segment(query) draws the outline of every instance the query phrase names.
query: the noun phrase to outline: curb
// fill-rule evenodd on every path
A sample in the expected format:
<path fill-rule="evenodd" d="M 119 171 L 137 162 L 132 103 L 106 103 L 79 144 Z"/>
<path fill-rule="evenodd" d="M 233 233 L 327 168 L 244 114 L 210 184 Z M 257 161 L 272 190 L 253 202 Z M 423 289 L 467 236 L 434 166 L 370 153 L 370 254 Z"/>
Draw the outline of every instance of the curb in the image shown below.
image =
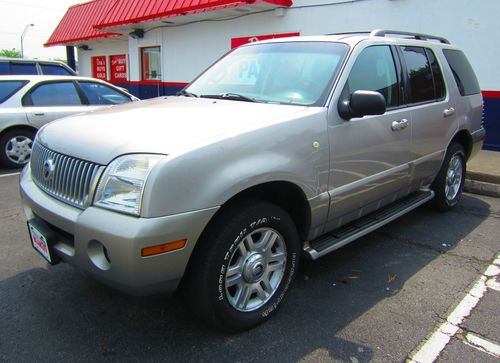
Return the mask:
<path fill-rule="evenodd" d="M 498 184 L 482 181 L 469 179 L 465 179 L 464 187 L 464 191 L 475 194 L 490 196 L 500 198 L 500 185 Z"/>

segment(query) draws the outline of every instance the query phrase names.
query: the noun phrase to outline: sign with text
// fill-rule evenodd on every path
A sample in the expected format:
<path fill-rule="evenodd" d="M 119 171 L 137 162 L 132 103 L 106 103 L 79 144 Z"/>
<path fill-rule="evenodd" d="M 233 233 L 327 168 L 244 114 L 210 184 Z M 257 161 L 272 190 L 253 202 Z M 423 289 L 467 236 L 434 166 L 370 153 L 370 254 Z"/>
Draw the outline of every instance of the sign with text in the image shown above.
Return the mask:
<path fill-rule="evenodd" d="M 98 79 L 105 80 L 107 79 L 107 71 L 106 56 L 95 56 L 93 57 L 92 58 L 92 71 L 93 77 Z"/>
<path fill-rule="evenodd" d="M 281 38 L 295 36 L 299 36 L 300 34 L 299 32 L 296 32 L 292 33 L 276 34 L 262 35 L 252 36 L 236 38 L 232 38 L 231 41 L 231 49 L 233 49 L 239 46 L 249 43 L 257 42 L 258 41 L 272 39 L 277 38 Z"/>
<path fill-rule="evenodd" d="M 127 60 L 125 54 L 120 55 L 114 55 L 110 56 L 110 67 L 111 73 L 110 78 L 111 82 L 127 82 Z"/>

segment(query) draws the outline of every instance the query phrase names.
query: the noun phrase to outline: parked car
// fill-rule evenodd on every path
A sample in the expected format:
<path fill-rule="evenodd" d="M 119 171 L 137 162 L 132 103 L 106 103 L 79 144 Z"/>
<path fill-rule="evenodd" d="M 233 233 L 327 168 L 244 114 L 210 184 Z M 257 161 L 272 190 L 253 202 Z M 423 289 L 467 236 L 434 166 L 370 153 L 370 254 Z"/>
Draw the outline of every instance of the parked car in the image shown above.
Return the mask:
<path fill-rule="evenodd" d="M 27 163 L 31 154 L 32 142 L 37 129 L 47 123 L 59 118 L 78 113 L 87 112 L 104 106 L 125 103 L 137 100 L 134 96 L 108 83 L 92 78 L 68 76 L 40 76 L 0 76 L 0 164 L 9 167 L 20 167 Z"/>
<path fill-rule="evenodd" d="M 192 310 L 211 326 L 231 332 L 251 328 L 272 316 L 280 306 L 296 274 L 300 258 L 318 259 L 429 201 L 440 211 L 451 210 L 460 200 L 467 162 L 480 149 L 486 132 L 482 126 L 482 98 L 477 80 L 463 52 L 443 38 L 420 34 L 379 30 L 367 33 L 277 39 L 240 46 L 218 61 L 175 97 L 158 98 L 57 121 L 42 128 L 35 139 L 31 163 L 21 172 L 20 187 L 33 245 L 50 264 L 66 261 L 106 284 L 131 294 L 148 294 L 179 286 Z"/>
<path fill-rule="evenodd" d="M 63 76 L 77 76 L 76 72 L 62 62 L 56 61 L 49 61 L 20 58 L 16 58 L 0 57 L 0 75 L 40 75 Z"/>

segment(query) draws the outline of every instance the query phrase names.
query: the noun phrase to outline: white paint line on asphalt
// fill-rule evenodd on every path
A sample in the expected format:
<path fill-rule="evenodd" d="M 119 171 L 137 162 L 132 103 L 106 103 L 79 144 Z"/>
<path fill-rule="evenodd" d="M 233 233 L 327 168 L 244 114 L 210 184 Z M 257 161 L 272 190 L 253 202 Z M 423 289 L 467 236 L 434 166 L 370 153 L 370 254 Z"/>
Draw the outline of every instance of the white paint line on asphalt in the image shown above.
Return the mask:
<path fill-rule="evenodd" d="M 497 279 L 491 278 L 486 283 L 487 287 L 493 290 L 498 291 L 500 292 L 500 283 L 495 280 Z"/>
<path fill-rule="evenodd" d="M 469 316 L 474 308 L 479 302 L 488 288 L 487 283 L 500 274 L 500 268 L 496 265 L 499 259 L 497 257 L 494 262 L 489 266 L 466 295 L 449 315 L 444 323 L 441 323 L 428 339 L 413 352 L 409 356 L 408 362 L 415 363 L 430 363 L 435 361 L 454 335 L 459 331 L 460 324 Z M 477 346 L 471 343 L 468 344 L 477 349 Z"/>
<path fill-rule="evenodd" d="M 472 333 L 465 334 L 466 344 L 484 352 L 494 356 L 500 359 L 500 345 L 499 345 L 480 336 Z"/>
<path fill-rule="evenodd" d="M 18 175 L 21 173 L 19 172 L 15 173 L 5 174 L 0 175 L 0 178 L 5 177 L 16 175 Z"/>

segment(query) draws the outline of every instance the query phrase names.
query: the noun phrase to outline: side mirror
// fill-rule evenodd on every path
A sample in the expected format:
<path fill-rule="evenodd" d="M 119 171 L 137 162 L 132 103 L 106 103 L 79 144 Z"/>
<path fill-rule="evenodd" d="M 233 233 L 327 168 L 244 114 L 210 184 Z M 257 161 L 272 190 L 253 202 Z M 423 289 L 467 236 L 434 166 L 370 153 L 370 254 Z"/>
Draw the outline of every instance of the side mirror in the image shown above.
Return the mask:
<path fill-rule="evenodd" d="M 346 120 L 357 117 L 361 117 L 369 115 L 380 115 L 386 113 L 386 101 L 384 96 L 380 92 L 361 90 L 359 90 L 354 92 L 349 100 L 340 100 L 338 110 L 341 117 Z"/>

